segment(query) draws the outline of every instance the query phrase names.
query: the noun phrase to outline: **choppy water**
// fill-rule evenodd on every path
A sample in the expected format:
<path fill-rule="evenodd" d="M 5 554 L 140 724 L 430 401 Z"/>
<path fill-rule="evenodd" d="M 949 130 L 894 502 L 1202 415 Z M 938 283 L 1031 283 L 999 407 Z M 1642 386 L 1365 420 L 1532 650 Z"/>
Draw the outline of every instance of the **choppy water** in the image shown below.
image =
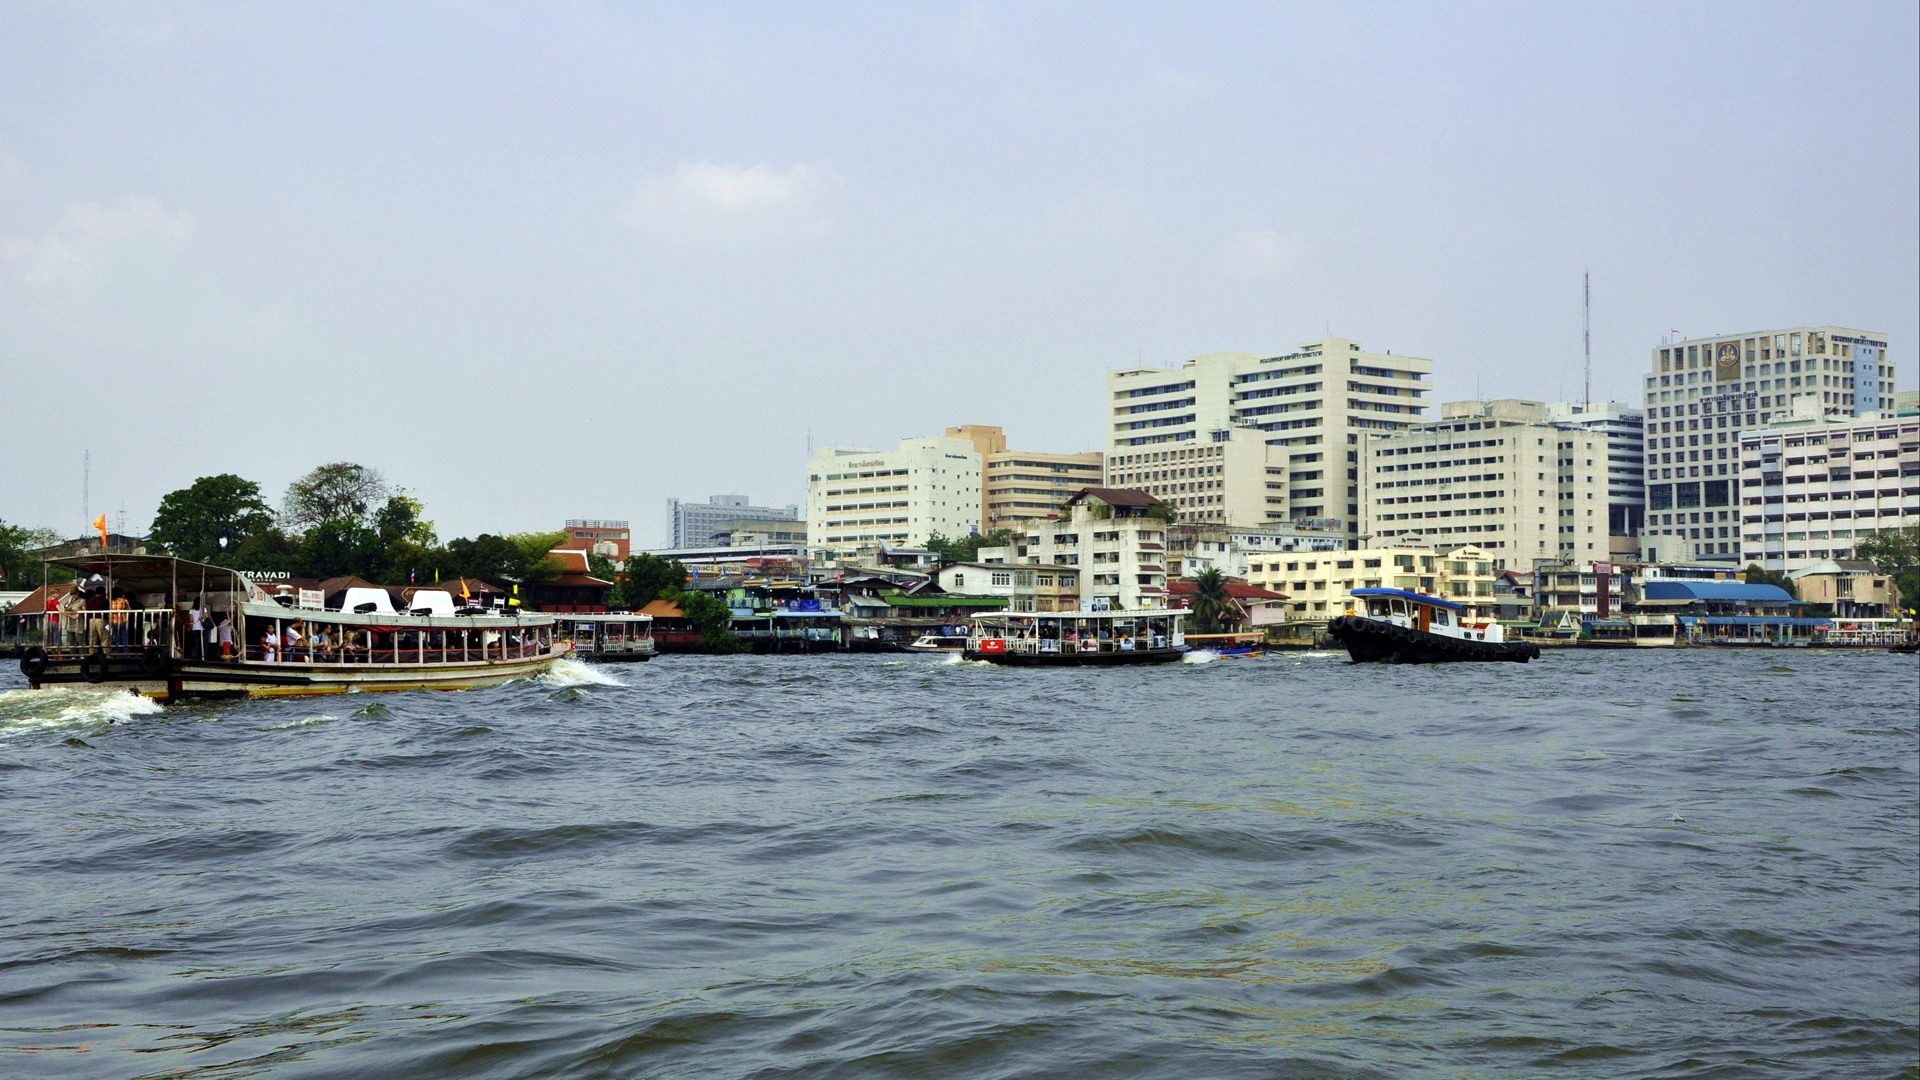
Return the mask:
<path fill-rule="evenodd" d="M 1357 667 L 1326 654 L 1091 672 L 1002 670 L 932 658 L 670 658 L 482 691 L 170 707 L 89 692 L 0 692 L 0 1076 L 1347 1077 L 1920 1076 L 1920 685 L 1913 657 L 1808 653 L 1556 653 L 1531 666 Z"/>

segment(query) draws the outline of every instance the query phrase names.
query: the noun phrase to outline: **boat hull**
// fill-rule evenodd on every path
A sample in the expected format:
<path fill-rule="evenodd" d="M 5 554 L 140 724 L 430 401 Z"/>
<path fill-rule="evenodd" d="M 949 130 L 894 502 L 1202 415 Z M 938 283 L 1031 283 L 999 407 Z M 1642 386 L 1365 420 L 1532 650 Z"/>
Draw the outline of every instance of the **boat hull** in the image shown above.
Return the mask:
<path fill-rule="evenodd" d="M 290 663 L 267 665 L 177 660 L 155 667 L 136 657 L 95 657 L 49 661 L 44 670 L 29 679 L 32 689 L 54 686 L 91 686 L 126 690 L 161 701 L 203 698 L 306 696 L 398 690 L 462 690 L 491 686 L 544 673 L 567 652 L 556 651 L 536 656 L 466 663 L 422 665 Z"/>
<path fill-rule="evenodd" d="M 969 649 L 964 652 L 964 659 L 972 661 L 983 661 L 999 665 L 1027 667 L 1067 667 L 1114 666 L 1176 662 L 1186 653 L 1185 648 L 1072 653 L 986 652 Z"/>
<path fill-rule="evenodd" d="M 1339 616 L 1328 623 L 1327 634 L 1346 649 L 1354 662 L 1408 663 L 1481 662 L 1527 662 L 1540 656 L 1539 646 L 1523 641 L 1493 642 L 1442 636 L 1359 616 Z"/>

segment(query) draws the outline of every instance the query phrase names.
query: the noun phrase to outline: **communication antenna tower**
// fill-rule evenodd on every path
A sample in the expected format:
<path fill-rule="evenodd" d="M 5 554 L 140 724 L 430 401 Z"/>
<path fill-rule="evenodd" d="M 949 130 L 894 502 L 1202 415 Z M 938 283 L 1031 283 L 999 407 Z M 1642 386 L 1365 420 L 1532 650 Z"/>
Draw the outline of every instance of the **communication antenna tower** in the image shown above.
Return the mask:
<path fill-rule="evenodd" d="M 90 511 L 90 449 L 85 449 L 83 453 L 83 522 L 91 523 L 92 518 Z"/>
<path fill-rule="evenodd" d="M 1584 412 L 1591 412 L 1591 362 L 1590 339 L 1590 273 L 1583 269 L 1583 346 L 1584 368 Z"/>

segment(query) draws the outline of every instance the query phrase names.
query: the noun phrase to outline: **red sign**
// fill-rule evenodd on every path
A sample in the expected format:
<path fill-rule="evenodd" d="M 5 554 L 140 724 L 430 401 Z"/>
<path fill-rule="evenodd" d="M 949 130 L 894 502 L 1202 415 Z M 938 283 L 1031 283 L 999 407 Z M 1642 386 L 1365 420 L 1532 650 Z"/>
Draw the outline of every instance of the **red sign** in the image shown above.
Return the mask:
<path fill-rule="evenodd" d="M 1005 639 L 990 638 L 981 640 L 979 651 L 983 653 L 1005 653 L 1007 644 Z"/>

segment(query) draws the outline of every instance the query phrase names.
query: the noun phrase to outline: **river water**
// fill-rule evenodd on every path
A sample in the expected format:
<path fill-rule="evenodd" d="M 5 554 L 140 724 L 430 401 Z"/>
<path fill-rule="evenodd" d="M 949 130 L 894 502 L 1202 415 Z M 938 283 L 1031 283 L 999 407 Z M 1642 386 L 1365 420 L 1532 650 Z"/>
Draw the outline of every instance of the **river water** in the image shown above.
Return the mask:
<path fill-rule="evenodd" d="M 1920 1076 L 1920 678 L 1910 655 L 1662 650 L 1632 653 L 1555 651 L 1533 665 L 1357 666 L 1325 653 L 1109 671 L 1004 670 L 936 657 L 668 658 L 624 669 L 568 664 L 554 676 L 495 689 L 165 707 L 102 691 L 26 692 L 16 672 L 0 676 L 0 1076 L 1321 1077 Z"/>

